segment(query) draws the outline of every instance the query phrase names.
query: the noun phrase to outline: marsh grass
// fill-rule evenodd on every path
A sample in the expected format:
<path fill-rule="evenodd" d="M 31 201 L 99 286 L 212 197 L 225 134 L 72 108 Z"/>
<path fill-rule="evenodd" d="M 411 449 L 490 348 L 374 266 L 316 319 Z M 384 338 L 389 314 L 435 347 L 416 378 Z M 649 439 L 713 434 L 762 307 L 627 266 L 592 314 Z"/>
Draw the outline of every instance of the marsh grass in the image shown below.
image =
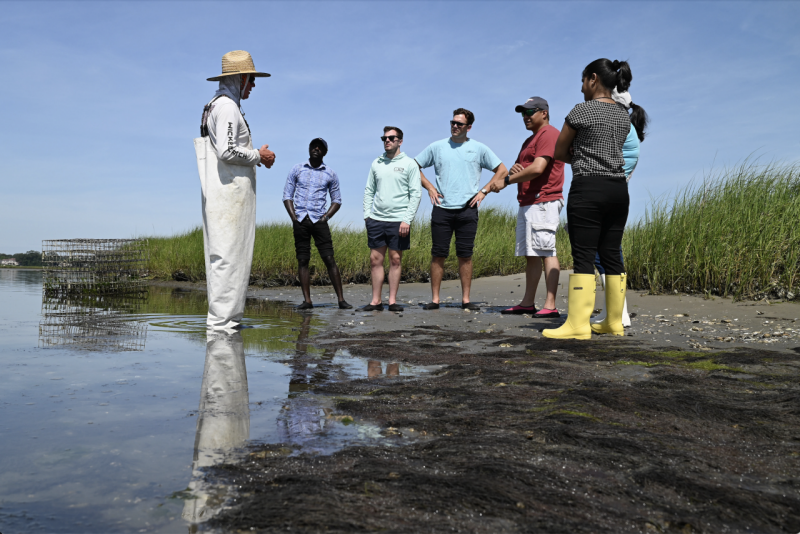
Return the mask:
<path fill-rule="evenodd" d="M 697 293 L 755 299 L 770 297 L 795 299 L 800 293 L 800 165 L 761 164 L 747 160 L 741 165 L 715 173 L 678 191 L 674 198 L 654 199 L 640 220 L 628 223 L 623 241 L 629 287 L 649 290 L 653 293 Z M 474 255 L 474 277 L 524 273 L 524 258 L 514 257 L 516 210 L 488 208 L 481 211 Z M 257 226 L 251 283 L 268 286 L 297 284 L 297 270 L 291 224 L 285 223 L 268 223 Z M 198 228 L 172 237 L 149 238 L 150 274 L 157 278 L 198 281 L 205 279 L 202 230 Z M 339 226 L 333 225 L 335 256 L 345 282 L 365 283 L 369 281 L 369 256 L 365 229 L 357 225 Z M 403 280 L 425 282 L 429 275 L 431 239 L 428 219 L 419 219 L 412 225 L 411 248 L 403 256 Z M 569 239 L 562 227 L 557 232 L 557 253 L 563 270 L 573 268 Z M 326 285 L 330 280 L 316 249 L 312 247 L 312 282 Z M 457 279 L 457 261 L 452 243 L 444 279 Z"/>
<path fill-rule="evenodd" d="M 679 191 L 672 200 L 662 199 L 653 201 L 642 219 L 626 228 L 623 244 L 629 283 L 632 288 L 648 289 L 654 293 L 695 293 L 760 299 L 766 296 L 793 299 L 798 292 L 800 266 L 800 165 L 761 164 L 747 160 L 741 165 L 712 174 L 699 183 L 691 184 Z"/>
<path fill-rule="evenodd" d="M 481 211 L 474 252 L 474 277 L 520 273 L 524 271 L 525 259 L 514 255 L 515 245 L 516 211 L 509 209 L 486 208 Z M 257 225 L 251 279 L 251 283 L 264 286 L 293 285 L 297 283 L 297 262 L 295 256 L 292 226 L 287 223 L 268 223 Z M 175 236 L 149 238 L 149 272 L 154 278 L 200 281 L 205 279 L 202 229 L 198 228 Z M 365 228 L 353 225 L 341 226 L 331 225 L 336 259 L 344 282 L 364 283 L 369 281 L 369 253 Z M 426 282 L 429 276 L 431 243 L 429 219 L 418 219 L 412 226 L 410 250 L 403 252 L 403 280 Z M 311 272 L 313 284 L 330 284 L 325 267 L 314 246 L 312 246 Z M 570 268 L 572 264 L 568 238 L 564 229 L 559 229 L 557 236 L 558 255 L 564 268 Z M 457 262 L 454 241 L 445 265 L 445 279 L 457 279 Z"/>

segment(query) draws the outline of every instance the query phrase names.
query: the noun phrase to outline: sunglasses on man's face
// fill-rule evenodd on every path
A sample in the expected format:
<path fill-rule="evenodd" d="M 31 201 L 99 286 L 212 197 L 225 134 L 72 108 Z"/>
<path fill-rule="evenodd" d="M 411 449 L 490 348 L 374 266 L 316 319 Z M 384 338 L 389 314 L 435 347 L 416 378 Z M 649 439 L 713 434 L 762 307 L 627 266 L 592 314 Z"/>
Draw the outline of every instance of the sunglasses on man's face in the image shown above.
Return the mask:
<path fill-rule="evenodd" d="M 467 124 L 466 123 L 462 123 L 457 121 L 453 121 L 451 120 L 450 122 L 451 126 L 456 127 L 462 128 L 467 126 Z"/>
<path fill-rule="evenodd" d="M 532 108 L 534 109 L 526 109 L 520 112 L 525 116 L 530 117 L 531 117 L 536 113 L 543 110 L 536 108 Z"/>
<path fill-rule="evenodd" d="M 401 138 L 395 135 L 390 135 L 392 136 L 382 136 L 380 137 L 381 141 L 385 143 L 387 140 L 393 142 Z"/>

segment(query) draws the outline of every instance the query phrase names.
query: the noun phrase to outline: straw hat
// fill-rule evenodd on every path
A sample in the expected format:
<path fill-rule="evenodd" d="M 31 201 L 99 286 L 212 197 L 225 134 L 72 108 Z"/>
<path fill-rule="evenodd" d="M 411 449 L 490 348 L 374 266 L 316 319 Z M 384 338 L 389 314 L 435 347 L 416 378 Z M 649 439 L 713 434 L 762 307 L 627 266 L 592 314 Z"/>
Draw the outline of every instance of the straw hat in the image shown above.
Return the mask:
<path fill-rule="evenodd" d="M 217 76 L 206 79 L 209 81 L 218 81 L 226 76 L 238 74 L 249 74 L 255 77 L 269 77 L 271 74 L 256 71 L 254 65 L 251 55 L 247 51 L 238 50 L 226 53 L 222 58 L 222 74 Z"/>

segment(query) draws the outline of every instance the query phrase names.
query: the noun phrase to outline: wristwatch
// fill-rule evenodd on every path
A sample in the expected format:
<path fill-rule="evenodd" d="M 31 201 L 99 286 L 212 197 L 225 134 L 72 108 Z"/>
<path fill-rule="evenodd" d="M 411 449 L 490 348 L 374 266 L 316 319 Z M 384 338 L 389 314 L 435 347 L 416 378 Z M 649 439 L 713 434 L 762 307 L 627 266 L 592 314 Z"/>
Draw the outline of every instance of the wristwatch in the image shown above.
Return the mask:
<path fill-rule="evenodd" d="M 486 189 L 482 189 L 479 191 L 485 195 L 488 195 L 489 191 L 486 190 Z"/>
<path fill-rule="evenodd" d="M 506 185 L 507 187 L 510 183 L 510 175 L 507 175 L 504 180 L 505 187 Z"/>

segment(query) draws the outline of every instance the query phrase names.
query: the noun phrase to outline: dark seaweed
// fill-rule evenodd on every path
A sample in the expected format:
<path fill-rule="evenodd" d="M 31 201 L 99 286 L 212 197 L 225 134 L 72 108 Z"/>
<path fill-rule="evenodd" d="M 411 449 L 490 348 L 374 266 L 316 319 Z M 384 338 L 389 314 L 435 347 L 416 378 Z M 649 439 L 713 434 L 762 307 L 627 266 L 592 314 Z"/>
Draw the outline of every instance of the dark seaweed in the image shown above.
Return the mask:
<path fill-rule="evenodd" d="M 321 384 L 314 391 L 353 398 L 337 402 L 337 411 L 397 429 L 403 435 L 387 437 L 387 446 L 348 448 L 329 456 L 257 454 L 277 445 L 256 446 L 246 462 L 213 468 L 208 480 L 235 485 L 239 494 L 234 504 L 212 520 L 210 526 L 233 531 L 282 532 L 536 532 L 548 533 L 703 532 L 800 532 L 800 389 L 797 378 L 800 355 L 743 349 L 714 353 L 695 353 L 673 349 L 646 350 L 632 342 L 577 342 L 516 338 L 499 333 L 479 334 L 428 328 L 360 336 L 336 335 L 324 348 L 343 347 L 358 355 L 417 364 L 446 364 L 440 372 L 419 378 L 359 380 Z M 700 362 L 711 362 L 709 368 L 694 368 Z M 501 343 L 511 343 L 513 348 L 496 348 Z"/>

